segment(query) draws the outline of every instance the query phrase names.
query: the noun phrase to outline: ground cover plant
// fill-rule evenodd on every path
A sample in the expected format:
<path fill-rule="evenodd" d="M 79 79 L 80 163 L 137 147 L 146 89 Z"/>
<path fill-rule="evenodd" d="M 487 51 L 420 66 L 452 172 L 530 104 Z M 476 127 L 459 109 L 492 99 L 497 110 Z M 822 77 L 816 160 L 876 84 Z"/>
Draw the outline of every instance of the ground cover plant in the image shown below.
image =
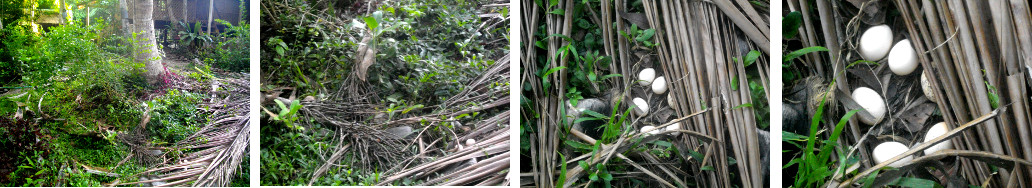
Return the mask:
<path fill-rule="evenodd" d="M 506 1 L 440 0 L 365 1 L 288 0 L 290 1 L 261 1 L 262 31 L 261 41 L 262 67 L 261 185 L 268 185 L 508 185 L 509 161 L 509 109 L 508 5 Z"/>
<path fill-rule="evenodd" d="M 1020 34 L 1028 31 L 1029 13 L 1022 11 L 1029 6 L 1027 2 L 1002 6 L 996 2 L 851 1 L 786 1 L 784 24 L 784 94 L 783 171 L 786 185 L 794 187 L 982 187 L 1005 186 L 1028 187 L 1028 150 L 1029 133 L 1022 122 L 1028 122 L 1030 65 L 1018 57 L 1029 57 L 1027 36 Z"/>
<path fill-rule="evenodd" d="M 0 13 L 0 123 L 0 177 L 0 186 L 156 186 L 161 185 L 248 186 L 246 161 L 248 86 L 244 70 L 226 68 L 213 62 L 194 64 L 163 59 L 161 48 L 154 43 L 153 28 L 147 30 L 121 25 L 116 13 L 121 11 L 118 1 L 58 1 L 57 5 L 43 5 L 44 1 L 26 1 L 17 0 L 0 3 L 5 11 Z M 246 54 L 247 34 L 211 34 L 217 41 L 237 44 L 233 47 L 221 46 L 175 55 L 218 53 Z M 48 15 L 34 13 L 56 11 L 61 22 L 53 25 L 40 18 Z M 189 161 L 199 161 L 205 163 L 188 168 L 170 167 L 184 164 L 196 164 Z M 247 30 L 247 22 L 231 24 L 242 32 Z M 28 14 L 6 13 L 9 8 Z M 142 0 L 134 5 L 148 4 Z"/>
<path fill-rule="evenodd" d="M 769 125 L 767 102 L 767 48 L 767 1 L 723 1 L 701 2 L 666 1 L 526 1 L 522 2 L 522 47 L 520 108 L 521 186 L 545 187 L 756 187 L 769 186 L 765 167 L 769 163 L 766 156 Z"/>

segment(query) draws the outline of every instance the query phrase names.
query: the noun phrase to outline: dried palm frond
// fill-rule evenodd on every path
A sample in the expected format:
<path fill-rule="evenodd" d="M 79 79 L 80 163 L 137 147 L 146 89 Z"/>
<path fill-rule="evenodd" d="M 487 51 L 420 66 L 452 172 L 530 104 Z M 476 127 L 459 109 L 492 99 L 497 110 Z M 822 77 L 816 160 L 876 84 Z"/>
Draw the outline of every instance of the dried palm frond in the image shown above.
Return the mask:
<path fill-rule="evenodd" d="M 388 184 L 406 177 L 411 180 L 424 179 L 426 184 L 459 184 L 463 185 L 486 184 L 501 184 L 508 169 L 508 111 L 500 111 L 496 109 L 506 107 L 509 101 L 507 88 L 496 83 L 507 83 L 509 72 L 509 57 L 505 56 L 500 59 L 479 77 L 468 83 L 463 91 L 434 107 L 435 113 L 409 116 L 383 122 L 369 121 L 370 117 L 380 113 L 376 104 L 367 103 L 368 99 L 343 97 L 351 94 L 337 93 L 333 96 L 343 96 L 324 100 L 302 101 L 301 116 L 314 121 L 305 121 L 338 128 L 337 147 L 322 166 L 313 175 L 309 183 L 313 183 L 347 153 L 352 154 L 359 165 L 347 165 L 353 167 L 371 169 L 389 169 L 384 172 L 390 176 L 380 184 Z M 499 115 L 475 122 L 470 122 L 475 129 L 457 133 L 451 128 L 439 125 L 440 123 L 453 120 L 440 119 L 440 117 L 456 117 L 474 112 L 491 112 Z M 391 135 L 386 129 L 402 126 L 423 126 L 419 134 L 412 140 Z M 465 139 L 484 140 L 472 147 L 456 148 Z M 454 166 L 474 158 L 483 158 L 480 163 L 460 168 Z M 436 135 L 425 130 L 432 127 L 449 131 L 450 135 Z M 421 165 L 420 169 L 407 169 L 410 165 Z M 448 148 L 438 146 L 443 142 L 448 142 Z M 341 86 L 360 88 L 364 86 Z M 441 140 L 448 137 L 455 140 Z M 395 174 L 416 174 L 411 176 Z M 345 82 L 355 84 L 362 82 Z"/>
<path fill-rule="evenodd" d="M 481 140 L 475 144 L 461 148 L 452 153 L 440 157 L 435 160 L 410 168 L 399 171 L 387 177 L 380 185 L 392 182 L 405 178 L 418 180 L 423 179 L 428 180 L 421 185 L 427 186 L 440 185 L 452 186 L 457 185 L 507 185 L 502 183 L 506 176 L 506 172 L 509 168 L 509 127 L 499 125 L 508 125 L 509 111 L 504 111 L 495 116 L 476 123 L 477 129 L 457 139 L 462 140 L 477 138 Z M 428 153 L 422 153 L 416 157 L 423 157 Z M 421 148 L 422 151 L 431 150 Z"/>
<path fill-rule="evenodd" d="M 194 92 L 211 94 L 215 96 L 212 101 L 204 104 L 211 120 L 197 132 L 172 146 L 163 149 L 170 150 L 185 150 L 190 151 L 175 157 L 177 160 L 165 162 L 157 167 L 146 170 L 137 175 L 154 175 L 151 179 L 137 182 L 123 183 L 118 185 L 127 185 L 158 182 L 169 182 L 159 186 L 171 186 L 186 185 L 207 187 L 228 186 L 241 165 L 244 157 L 248 155 L 249 145 L 250 124 L 249 111 L 249 86 L 245 76 L 236 75 L 243 78 L 212 78 L 212 89 L 194 90 Z"/>

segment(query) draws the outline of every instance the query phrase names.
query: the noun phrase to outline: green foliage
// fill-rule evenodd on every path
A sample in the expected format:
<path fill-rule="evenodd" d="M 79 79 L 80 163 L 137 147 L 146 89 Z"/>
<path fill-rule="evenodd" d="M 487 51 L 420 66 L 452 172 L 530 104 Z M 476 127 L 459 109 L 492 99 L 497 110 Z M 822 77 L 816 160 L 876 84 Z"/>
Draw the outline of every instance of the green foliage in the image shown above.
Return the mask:
<path fill-rule="evenodd" d="M 248 70 L 249 66 L 249 41 L 250 25 L 243 21 L 239 25 L 235 26 L 227 21 L 216 19 L 218 23 L 227 26 L 227 30 L 213 37 L 210 37 L 213 44 L 212 48 L 207 48 L 197 51 L 198 55 L 204 59 L 205 63 L 215 68 L 236 72 Z"/>
<path fill-rule="evenodd" d="M 179 31 L 177 32 L 178 36 L 178 45 L 182 46 L 182 50 L 189 52 L 196 51 L 199 49 L 209 45 L 214 41 L 211 36 L 203 31 L 202 27 L 201 22 L 196 22 L 191 26 L 189 23 L 180 21 L 178 23 Z"/>
<path fill-rule="evenodd" d="M 192 93 L 175 90 L 170 90 L 165 95 L 145 103 L 151 108 L 151 118 L 150 123 L 147 127 L 152 142 L 163 143 L 175 143 L 183 140 L 200 129 L 205 120 L 204 116 L 198 112 L 196 103 L 201 97 Z"/>
<path fill-rule="evenodd" d="M 808 47 L 801 49 L 793 51 L 784 55 L 783 58 L 782 67 L 786 70 L 791 66 L 792 62 L 797 58 L 809 53 L 817 52 L 828 51 L 828 49 L 824 47 L 820 46 L 811 46 L 813 47 Z M 799 77 L 798 73 L 790 71 L 783 71 L 783 82 L 789 82 L 798 79 Z"/>
<path fill-rule="evenodd" d="M 0 22 L 2 22 L 4 28 L 15 25 L 17 21 L 21 19 L 25 16 L 25 12 L 22 10 L 25 6 L 24 0 L 5 0 L 0 2 Z M 4 47 L 0 44 L 0 50 Z M 2 39 L 1 35 L 0 39 Z"/>
<path fill-rule="evenodd" d="M 262 148 L 260 152 L 262 163 L 260 164 L 262 171 L 260 175 L 262 185 L 307 185 L 311 175 L 310 173 L 296 173 L 300 172 L 311 172 L 323 164 L 325 151 L 331 151 L 336 147 L 333 142 L 333 130 L 317 125 L 305 130 L 299 130 L 281 126 L 261 126 L 261 133 L 261 141 Z M 364 171 L 343 166 L 334 166 L 315 183 L 319 185 L 370 185 L 375 184 L 378 176 L 376 172 Z M 354 163 L 354 157 L 347 153 L 340 162 L 346 164 Z"/>
<path fill-rule="evenodd" d="M 799 28 L 802 24 L 803 19 L 801 13 L 797 11 L 793 11 L 784 16 L 782 20 L 783 38 L 788 39 L 794 38 L 799 32 Z"/>
<path fill-rule="evenodd" d="M 279 114 L 277 116 L 273 116 L 273 120 L 281 121 L 289 127 L 289 128 L 303 131 L 305 128 L 294 124 L 298 119 L 298 115 L 297 114 L 298 110 L 302 107 L 299 100 L 293 100 L 289 107 L 279 100 L 274 100 L 278 106 L 280 110 Z"/>
<path fill-rule="evenodd" d="M 313 95 L 320 90 L 337 90 L 346 75 L 350 74 L 357 58 L 359 43 L 367 36 L 372 38 L 368 45 L 377 50 L 376 61 L 369 69 L 367 79 L 381 96 L 399 93 L 413 103 L 425 104 L 436 103 L 461 91 L 463 86 L 495 63 L 494 59 L 508 53 L 507 45 L 491 46 L 480 42 L 486 39 L 496 39 L 509 34 L 506 26 L 486 31 L 480 30 L 480 17 L 472 6 L 477 3 L 464 1 L 418 0 L 406 0 L 379 7 L 369 15 L 360 15 L 354 22 L 342 23 L 344 27 L 326 27 L 322 24 L 308 24 L 321 21 L 315 17 L 304 17 L 281 14 L 278 22 L 264 22 L 272 19 L 263 19 L 263 31 L 270 31 L 268 35 L 263 34 L 262 45 L 262 59 L 269 60 L 262 64 L 262 75 L 276 77 L 270 84 L 297 87 L 303 95 Z M 315 10 L 305 1 L 286 1 L 288 5 L 302 12 L 320 15 L 322 10 Z"/>

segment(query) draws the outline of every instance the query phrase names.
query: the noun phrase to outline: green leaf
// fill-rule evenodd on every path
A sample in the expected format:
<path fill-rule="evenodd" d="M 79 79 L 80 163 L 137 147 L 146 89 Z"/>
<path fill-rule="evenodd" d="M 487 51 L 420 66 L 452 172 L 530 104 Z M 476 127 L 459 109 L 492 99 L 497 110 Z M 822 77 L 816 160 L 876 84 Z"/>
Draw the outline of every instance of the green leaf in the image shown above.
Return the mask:
<path fill-rule="evenodd" d="M 605 173 L 601 173 L 601 177 L 604 181 L 608 182 L 612 180 L 613 178 L 612 174 L 611 174 L 607 172 L 603 172 Z"/>
<path fill-rule="evenodd" d="M 601 80 L 605 80 L 609 78 L 616 77 L 622 77 L 622 75 L 620 74 L 607 74 L 609 75 L 605 75 L 601 77 Z"/>
<path fill-rule="evenodd" d="M 794 51 L 790 53 L 785 55 L 784 58 L 783 62 L 787 62 L 791 61 L 796 58 L 809 53 L 823 51 L 828 51 L 828 49 L 824 47 L 820 46 L 812 46 L 814 47 L 809 47 Z"/>
<path fill-rule="evenodd" d="M 579 123 L 585 121 L 602 120 L 598 118 L 584 117 L 582 117 L 577 119 L 572 123 Z"/>
<path fill-rule="evenodd" d="M 739 87 L 738 81 L 738 77 L 736 76 L 734 76 L 731 81 L 731 88 L 733 91 L 737 91 Z"/>
<path fill-rule="evenodd" d="M 671 147 L 672 145 L 672 143 L 665 141 L 656 141 L 652 143 L 658 146 L 667 147 Z"/>
<path fill-rule="evenodd" d="M 296 112 L 302 107 L 300 104 L 300 100 L 293 100 L 291 106 L 290 110 L 288 114 L 288 115 L 292 115 L 297 113 Z"/>
<path fill-rule="evenodd" d="M 558 188 L 559 188 L 565 184 L 567 171 L 567 164 L 566 160 L 562 153 L 559 153 L 561 161 L 562 161 L 561 164 L 560 174 L 557 181 L 556 186 Z M 583 162 L 585 161 L 580 161 Z"/>
<path fill-rule="evenodd" d="M 542 77 L 542 78 L 546 77 L 551 74 L 558 71 L 567 68 L 564 66 L 558 66 L 560 67 L 556 67 L 552 68 L 545 72 L 545 73 Z"/>
<path fill-rule="evenodd" d="M 754 63 L 758 58 L 761 54 L 759 51 L 752 50 L 754 51 L 750 51 L 745 58 L 744 65 L 744 67 L 747 67 Z"/>
<path fill-rule="evenodd" d="M 281 110 L 280 116 L 287 114 L 283 112 L 288 112 L 287 109 L 288 109 L 286 105 L 282 102 L 279 100 L 273 100 L 275 101 L 277 105 Z"/>
<path fill-rule="evenodd" d="M 377 29 L 378 25 L 378 22 L 376 18 L 372 17 L 364 17 L 363 20 L 364 20 L 366 25 L 372 30 L 373 30 Z"/>
<path fill-rule="evenodd" d="M 561 9 L 555 9 L 549 12 L 550 14 L 563 15 L 565 14 L 565 10 Z"/>
<path fill-rule="evenodd" d="M 783 38 L 786 39 L 794 38 L 798 34 L 802 21 L 802 17 L 801 13 L 797 11 L 794 11 L 789 13 L 783 17 Z"/>
<path fill-rule="evenodd" d="M 402 114 L 405 114 L 414 109 L 419 108 L 425 107 L 423 106 L 425 105 L 419 104 L 417 105 L 409 106 L 409 107 L 404 110 L 403 110 Z"/>
<path fill-rule="evenodd" d="M 637 36 L 636 39 L 636 40 L 640 42 L 644 42 L 650 39 L 654 36 L 655 32 L 655 30 L 653 29 L 648 29 L 643 31 L 642 31 L 641 35 Z"/>
<path fill-rule="evenodd" d="M 707 171 L 711 171 L 715 170 L 713 166 L 707 165 L 708 166 L 701 167 L 700 170 Z"/>
<path fill-rule="evenodd" d="M 740 105 L 739 105 L 732 108 L 733 109 L 735 109 L 747 107 L 753 107 L 753 104 L 751 103 L 745 103 Z"/>
<path fill-rule="evenodd" d="M 581 113 L 584 113 L 590 116 L 600 119 L 609 119 L 609 117 L 601 114 L 600 113 L 589 110 L 585 110 Z"/>

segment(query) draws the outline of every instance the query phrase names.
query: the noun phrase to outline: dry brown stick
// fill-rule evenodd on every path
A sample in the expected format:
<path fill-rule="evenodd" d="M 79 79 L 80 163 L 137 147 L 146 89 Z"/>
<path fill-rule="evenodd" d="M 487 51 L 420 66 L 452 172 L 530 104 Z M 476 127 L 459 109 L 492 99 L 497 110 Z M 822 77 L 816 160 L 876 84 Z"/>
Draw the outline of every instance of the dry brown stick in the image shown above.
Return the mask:
<path fill-rule="evenodd" d="M 325 161 L 325 163 L 315 171 L 307 186 L 311 186 L 321 176 L 328 171 L 331 166 L 336 163 L 336 161 L 343 157 L 344 152 L 349 148 L 351 144 L 350 144 L 340 146 L 337 151 L 333 153 L 329 159 Z M 343 144 L 344 136 L 339 139 L 338 145 Z"/>

